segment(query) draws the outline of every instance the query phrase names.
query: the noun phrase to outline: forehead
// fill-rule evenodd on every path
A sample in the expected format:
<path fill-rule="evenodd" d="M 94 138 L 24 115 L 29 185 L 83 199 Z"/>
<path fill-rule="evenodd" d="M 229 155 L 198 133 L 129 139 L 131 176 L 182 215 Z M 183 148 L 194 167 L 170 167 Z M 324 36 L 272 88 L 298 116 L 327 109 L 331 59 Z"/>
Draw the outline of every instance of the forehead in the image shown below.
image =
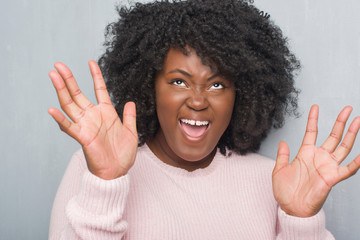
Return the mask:
<path fill-rule="evenodd" d="M 178 49 L 172 48 L 170 48 L 164 60 L 163 67 L 163 71 L 165 72 L 170 71 L 176 69 L 181 69 L 186 71 L 190 73 L 208 73 L 208 74 L 216 72 L 216 68 L 209 64 L 205 63 L 204 64 L 204 59 L 197 55 L 196 51 L 193 49 L 188 47 L 183 51 Z"/>

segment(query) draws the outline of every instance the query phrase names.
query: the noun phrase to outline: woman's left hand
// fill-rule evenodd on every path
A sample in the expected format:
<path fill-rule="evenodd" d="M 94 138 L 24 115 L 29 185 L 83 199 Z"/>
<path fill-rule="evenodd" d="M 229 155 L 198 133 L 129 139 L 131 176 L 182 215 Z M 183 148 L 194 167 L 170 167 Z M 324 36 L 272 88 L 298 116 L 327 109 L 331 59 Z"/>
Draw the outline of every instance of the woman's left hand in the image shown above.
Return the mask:
<path fill-rule="evenodd" d="M 319 212 L 329 193 L 332 187 L 341 181 L 348 178 L 356 173 L 360 166 L 360 154 L 352 162 L 345 166 L 339 166 L 350 152 L 360 127 L 360 117 L 356 117 L 352 122 L 340 145 L 345 126 L 352 110 L 350 106 L 345 107 L 338 116 L 330 135 L 321 147 L 316 147 L 315 144 L 317 135 L 318 109 L 318 105 L 313 105 L 310 111 L 305 135 L 302 144 L 298 153 L 294 160 L 289 165 L 289 150 L 288 145 L 284 142 L 280 142 L 277 157 L 276 164 L 272 174 L 273 188 L 274 195 L 282 210 L 288 214 L 299 217 L 311 217 Z"/>

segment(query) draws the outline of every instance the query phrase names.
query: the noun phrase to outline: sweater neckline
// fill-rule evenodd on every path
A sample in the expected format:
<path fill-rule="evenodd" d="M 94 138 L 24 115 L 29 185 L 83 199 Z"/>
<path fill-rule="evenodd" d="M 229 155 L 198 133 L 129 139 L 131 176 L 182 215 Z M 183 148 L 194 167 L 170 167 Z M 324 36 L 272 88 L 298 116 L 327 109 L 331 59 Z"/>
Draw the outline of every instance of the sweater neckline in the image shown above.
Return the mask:
<path fill-rule="evenodd" d="M 220 167 L 221 164 L 226 157 L 220 153 L 218 149 L 217 149 L 213 159 L 211 163 L 206 167 L 204 168 L 200 168 L 193 171 L 188 171 L 179 167 L 176 167 L 163 162 L 153 153 L 146 143 L 141 147 L 144 154 L 154 163 L 163 170 L 164 170 L 169 173 L 175 175 L 187 177 L 194 177 L 205 176 L 210 174 Z"/>

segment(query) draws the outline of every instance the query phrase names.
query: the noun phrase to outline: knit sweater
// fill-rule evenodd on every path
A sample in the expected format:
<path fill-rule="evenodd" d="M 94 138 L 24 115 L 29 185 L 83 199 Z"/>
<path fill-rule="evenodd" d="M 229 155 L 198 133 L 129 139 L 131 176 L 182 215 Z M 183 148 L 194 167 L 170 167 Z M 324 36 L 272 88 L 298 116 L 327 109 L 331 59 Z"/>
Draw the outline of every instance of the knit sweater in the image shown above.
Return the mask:
<path fill-rule="evenodd" d="M 58 190 L 53 207 L 49 235 L 49 239 L 137 239 L 141 240 L 148 239 L 166 240 L 173 239 L 189 240 L 242 239 L 284 239 L 308 240 L 313 239 L 335 239 L 325 228 L 325 218 L 323 210 L 311 218 L 301 218 L 290 216 L 281 210 L 273 196 L 271 175 L 274 165 L 274 161 L 257 154 L 248 154 L 243 156 L 233 153 L 229 156 L 224 156 L 217 152 L 212 162 L 208 167 L 190 172 L 165 164 L 152 153 L 149 147 L 145 145 L 139 148 L 134 165 L 125 176 L 112 180 L 103 180 L 91 174 L 87 168 L 85 157 L 81 150 L 75 153 L 68 167 Z"/>

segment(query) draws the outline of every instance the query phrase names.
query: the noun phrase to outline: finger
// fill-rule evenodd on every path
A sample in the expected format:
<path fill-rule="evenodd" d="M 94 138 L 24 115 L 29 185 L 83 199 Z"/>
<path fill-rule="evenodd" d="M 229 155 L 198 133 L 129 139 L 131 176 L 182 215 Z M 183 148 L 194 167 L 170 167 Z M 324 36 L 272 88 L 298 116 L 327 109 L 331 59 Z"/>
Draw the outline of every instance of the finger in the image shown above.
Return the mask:
<path fill-rule="evenodd" d="M 330 153 L 332 153 L 336 148 L 340 142 L 341 141 L 345 126 L 348 119 L 351 113 L 352 109 L 352 107 L 348 106 L 342 110 L 338 116 L 331 132 L 329 136 L 321 147 Z"/>
<path fill-rule="evenodd" d="M 77 125 L 68 120 L 62 112 L 55 108 L 50 108 L 49 107 L 48 112 L 54 119 L 58 124 L 61 130 L 63 131 L 75 139 L 78 140 L 78 137 L 79 129 Z"/>
<path fill-rule="evenodd" d="M 279 144 L 277 155 L 276 162 L 273 172 L 274 174 L 282 168 L 287 166 L 289 162 L 289 148 L 286 142 L 281 141 Z"/>
<path fill-rule="evenodd" d="M 352 162 L 345 166 L 340 167 L 339 170 L 339 175 L 340 179 L 337 181 L 339 182 L 350 177 L 356 173 L 360 167 L 360 155 L 358 155 Z"/>
<path fill-rule="evenodd" d="M 54 65 L 56 69 L 59 73 L 63 79 L 66 85 L 68 90 L 71 97 L 76 103 L 80 108 L 85 109 L 92 106 L 91 102 L 85 97 L 85 96 L 81 91 L 72 73 L 68 67 L 62 63 L 59 62 Z"/>
<path fill-rule="evenodd" d="M 350 152 L 352 148 L 356 138 L 356 136 L 359 130 L 360 126 L 360 117 L 356 117 L 350 125 L 348 130 L 341 144 L 335 151 L 332 155 L 335 160 L 340 164 L 346 157 Z"/>
<path fill-rule="evenodd" d="M 318 131 L 318 127 L 317 126 L 319 109 L 317 105 L 313 105 L 310 110 L 307 123 L 305 135 L 303 139 L 302 145 L 315 145 Z"/>
<path fill-rule="evenodd" d="M 83 111 L 73 100 L 70 95 L 66 85 L 64 81 L 58 72 L 54 71 L 50 71 L 49 75 L 56 90 L 61 108 L 63 109 L 65 113 L 69 116 L 71 120 L 75 122 L 78 119 L 83 115 Z"/>
<path fill-rule="evenodd" d="M 137 136 L 136 121 L 136 107 L 134 102 L 129 102 L 125 104 L 123 112 L 123 125 L 129 129 L 133 134 Z"/>
<path fill-rule="evenodd" d="M 111 106 L 111 100 L 106 87 L 101 71 L 97 63 L 93 60 L 92 59 L 89 63 L 90 70 L 94 81 L 94 84 L 95 92 L 98 103 L 110 104 Z"/>

